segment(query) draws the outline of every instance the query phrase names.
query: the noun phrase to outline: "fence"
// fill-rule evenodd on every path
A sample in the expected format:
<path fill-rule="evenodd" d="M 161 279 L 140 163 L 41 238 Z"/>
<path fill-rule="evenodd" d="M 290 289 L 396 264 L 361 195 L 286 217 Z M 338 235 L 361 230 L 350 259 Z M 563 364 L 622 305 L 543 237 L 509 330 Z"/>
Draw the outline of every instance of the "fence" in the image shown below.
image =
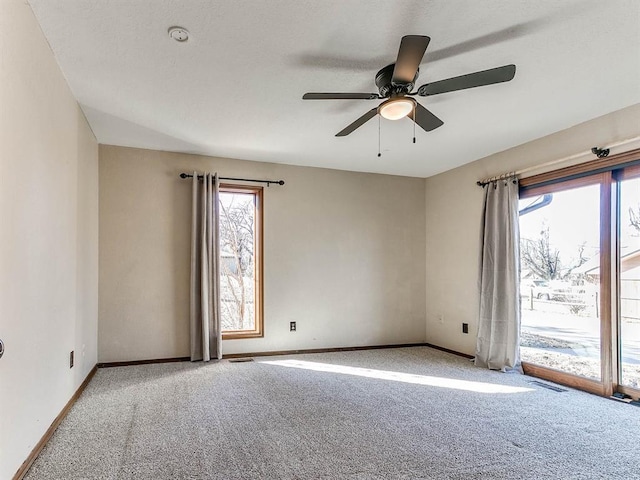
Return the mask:
<path fill-rule="evenodd" d="M 600 308 L 598 291 L 593 294 L 583 293 L 574 293 L 558 292 L 545 294 L 546 299 L 536 297 L 532 287 L 527 294 L 520 294 L 527 299 L 528 310 L 535 310 L 535 303 L 546 305 L 561 306 L 566 306 L 571 314 L 577 315 L 584 314 L 589 315 L 591 311 L 594 316 L 598 319 Z"/>
<path fill-rule="evenodd" d="M 599 303 L 600 297 L 598 292 L 591 294 L 554 294 L 547 299 L 537 298 L 534 294 L 533 288 L 526 294 L 521 295 L 527 299 L 526 303 L 529 310 L 536 310 L 535 304 L 551 305 L 556 306 L 566 306 L 570 313 L 578 315 L 583 313 L 587 316 L 590 310 L 596 318 L 599 318 L 600 305 Z M 620 297 L 620 314 L 621 320 L 636 321 L 640 321 L 640 296 L 636 297 L 626 297 Z"/>

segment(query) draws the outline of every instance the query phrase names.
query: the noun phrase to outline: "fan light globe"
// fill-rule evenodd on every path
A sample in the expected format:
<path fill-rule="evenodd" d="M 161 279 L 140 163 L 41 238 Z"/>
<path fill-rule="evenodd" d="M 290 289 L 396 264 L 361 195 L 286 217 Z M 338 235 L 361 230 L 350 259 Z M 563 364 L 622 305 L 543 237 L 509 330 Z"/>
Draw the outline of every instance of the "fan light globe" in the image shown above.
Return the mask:
<path fill-rule="evenodd" d="M 397 120 L 405 117 L 414 109 L 414 102 L 412 99 L 404 97 L 390 99 L 380 106 L 379 111 L 380 115 L 386 119 L 391 120 Z"/>

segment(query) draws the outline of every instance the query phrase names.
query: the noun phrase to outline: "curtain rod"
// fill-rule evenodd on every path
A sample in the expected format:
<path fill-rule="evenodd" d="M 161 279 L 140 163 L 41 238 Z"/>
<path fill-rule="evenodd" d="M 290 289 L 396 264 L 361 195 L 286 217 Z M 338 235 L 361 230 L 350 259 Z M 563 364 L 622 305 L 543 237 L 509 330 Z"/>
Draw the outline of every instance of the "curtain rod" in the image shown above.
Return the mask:
<path fill-rule="evenodd" d="M 481 181 L 477 181 L 476 184 L 481 187 L 483 187 L 488 184 L 499 181 L 517 177 L 518 174 L 523 173 L 518 171 L 513 171 L 511 172 L 503 173 L 503 174 L 488 178 Z"/>
<path fill-rule="evenodd" d="M 538 165 L 533 166 L 519 170 L 505 173 L 475 182 L 478 186 L 483 187 L 488 184 L 495 181 L 516 176 L 533 171 L 563 163 L 591 154 L 599 155 L 594 150 L 603 150 L 597 148 L 575 154 L 570 155 Z M 606 149 L 607 151 L 612 148 L 619 147 L 639 140 L 640 137 L 636 136 L 609 145 Z"/>
<path fill-rule="evenodd" d="M 249 179 L 229 177 L 219 177 L 220 180 L 242 181 L 246 182 L 265 183 L 269 186 L 272 184 L 284 185 L 285 184 L 284 180 L 269 180 Z M 192 178 L 193 176 L 192 174 L 182 173 L 179 175 L 181 179 Z M 198 175 L 198 179 L 202 179 L 204 175 Z"/>

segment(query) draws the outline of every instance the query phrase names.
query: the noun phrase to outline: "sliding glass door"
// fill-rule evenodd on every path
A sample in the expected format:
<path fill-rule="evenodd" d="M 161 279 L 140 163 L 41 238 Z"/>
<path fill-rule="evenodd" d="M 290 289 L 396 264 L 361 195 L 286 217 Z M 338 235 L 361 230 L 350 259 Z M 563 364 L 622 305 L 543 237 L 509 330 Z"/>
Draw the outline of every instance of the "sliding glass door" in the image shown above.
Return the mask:
<path fill-rule="evenodd" d="M 520 207 L 521 310 L 522 314 L 521 355 L 525 372 L 602 395 L 619 392 L 636 398 L 640 396 L 640 151 L 630 161 L 614 166 L 598 165 L 597 174 L 588 175 L 588 170 L 578 173 L 574 169 L 567 181 L 560 177 L 526 184 L 521 188 Z"/>

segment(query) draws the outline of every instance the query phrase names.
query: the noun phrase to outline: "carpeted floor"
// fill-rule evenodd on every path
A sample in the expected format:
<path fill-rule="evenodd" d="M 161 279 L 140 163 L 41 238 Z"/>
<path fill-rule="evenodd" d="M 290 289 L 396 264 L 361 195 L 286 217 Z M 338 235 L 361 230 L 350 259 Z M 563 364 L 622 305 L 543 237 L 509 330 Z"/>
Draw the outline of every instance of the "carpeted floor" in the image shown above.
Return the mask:
<path fill-rule="evenodd" d="M 572 390 L 558 393 L 530 383 L 531 377 L 476 369 L 468 360 L 424 347 L 258 358 L 253 362 L 241 363 L 220 362 L 207 364 L 175 363 L 100 369 L 29 472 L 26 479 L 155 479 L 583 479 L 640 478 L 640 408 Z"/>

